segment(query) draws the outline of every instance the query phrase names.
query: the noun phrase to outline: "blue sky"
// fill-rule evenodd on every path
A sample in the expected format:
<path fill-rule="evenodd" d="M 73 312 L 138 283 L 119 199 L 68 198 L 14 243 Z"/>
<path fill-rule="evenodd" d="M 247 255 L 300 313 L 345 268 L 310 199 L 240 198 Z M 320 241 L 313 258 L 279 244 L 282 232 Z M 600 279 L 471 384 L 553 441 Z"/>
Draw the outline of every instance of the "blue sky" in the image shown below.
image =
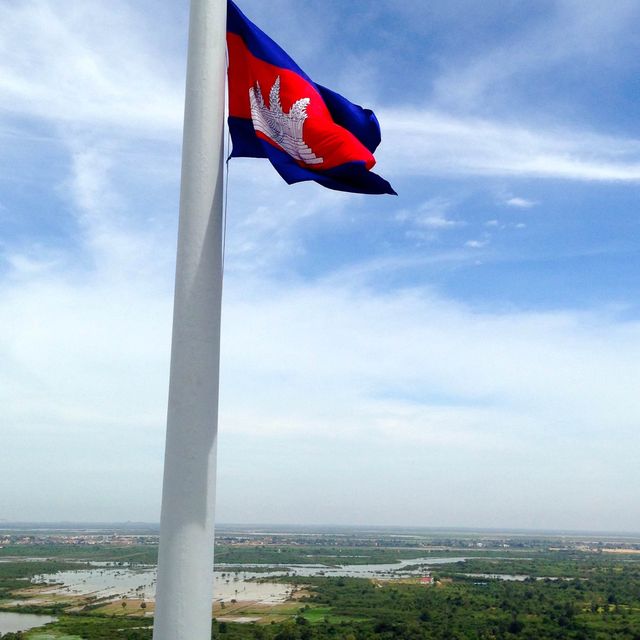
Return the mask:
<path fill-rule="evenodd" d="M 340 194 L 307 183 L 288 188 L 265 161 L 238 159 L 230 164 L 222 354 L 218 518 L 222 522 L 320 523 L 640 530 L 638 451 L 640 356 L 640 122 L 637 117 L 640 72 L 639 2 L 623 0 L 607 5 L 589 0 L 449 2 L 243 0 L 240 8 L 291 54 L 313 79 L 376 111 L 384 131 L 376 168 L 399 192 L 398 198 Z M 0 520 L 157 520 L 159 515 L 176 233 L 187 16 L 186 2 L 113 0 L 0 0 L 0 464 L 4 474 Z"/>

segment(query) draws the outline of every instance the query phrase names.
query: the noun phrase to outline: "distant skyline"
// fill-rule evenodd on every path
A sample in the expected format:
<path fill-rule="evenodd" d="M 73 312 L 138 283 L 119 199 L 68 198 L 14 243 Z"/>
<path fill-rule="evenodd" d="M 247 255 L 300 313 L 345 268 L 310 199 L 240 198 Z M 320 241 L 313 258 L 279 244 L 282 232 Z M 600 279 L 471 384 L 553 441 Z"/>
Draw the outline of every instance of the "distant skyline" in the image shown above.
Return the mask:
<path fill-rule="evenodd" d="M 216 535 L 226 536 L 232 532 L 258 536 L 264 535 L 285 536 L 292 534 L 311 535 L 319 534 L 354 535 L 366 536 L 379 534 L 408 536 L 441 535 L 455 535 L 475 537 L 499 538 L 503 536 L 566 537 L 640 540 L 640 532 L 592 530 L 481 528 L 465 527 L 442 527 L 387 525 L 351 525 L 272 523 L 235 523 L 217 522 L 216 527 Z M 57 522 L 50 521 L 40 522 L 8 522 L 0 520 L 0 533 L 11 535 L 25 535 L 33 533 L 70 535 L 72 533 L 85 533 L 89 535 L 106 535 L 112 533 L 119 535 L 140 535 L 155 536 L 159 535 L 159 522 L 73 522 L 69 521 Z"/>
<path fill-rule="evenodd" d="M 238 6 L 285 49 L 313 79 L 376 111 L 383 131 L 376 170 L 393 184 L 399 197 L 358 196 L 327 191 L 315 184 L 287 186 L 264 160 L 230 161 L 222 341 L 218 506 L 218 522 L 631 531 L 640 532 L 640 216 L 639 22 L 640 2 L 623 0 L 608 5 L 592 0 L 397 2 L 282 0 L 241 0 Z M 0 521 L 158 521 L 164 442 L 177 218 L 188 3 L 163 0 L 0 0 L 0 470 Z"/>

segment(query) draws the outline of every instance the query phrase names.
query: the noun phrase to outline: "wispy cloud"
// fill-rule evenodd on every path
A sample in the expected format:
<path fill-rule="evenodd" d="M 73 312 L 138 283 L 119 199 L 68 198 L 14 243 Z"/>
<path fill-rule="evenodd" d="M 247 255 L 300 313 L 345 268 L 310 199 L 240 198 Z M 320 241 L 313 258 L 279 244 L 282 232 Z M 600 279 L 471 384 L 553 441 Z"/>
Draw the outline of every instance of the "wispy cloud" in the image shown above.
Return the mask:
<path fill-rule="evenodd" d="M 249 303 L 242 301 L 241 288 L 233 287 L 234 294 L 228 301 L 230 314 L 226 346 L 233 379 L 243 371 L 265 372 L 271 368 L 294 383 L 293 389 L 305 384 L 302 369 L 310 357 L 314 362 L 310 385 L 336 385 L 337 398 L 352 392 L 376 397 L 376 389 L 394 389 L 401 397 L 410 392 L 425 398 L 435 393 L 468 405 L 483 406 L 509 396 L 511 408 L 518 406 L 526 413 L 535 406 L 541 415 L 564 402 L 580 415 L 583 428 L 598 429 L 613 392 L 629 408 L 631 379 L 620 388 L 625 376 L 617 375 L 608 380 L 599 374 L 599 368 L 613 366 L 611 358 L 618 360 L 616 343 L 633 339 L 639 330 L 638 326 L 617 322 L 614 317 L 565 312 L 541 314 L 513 313 L 480 314 L 440 296 L 417 291 L 381 294 L 350 286 L 337 287 L 334 280 L 329 288 L 322 285 L 281 288 L 263 287 L 264 294 Z M 589 409 L 584 404 L 586 386 L 607 386 L 606 393 L 592 395 Z M 622 370 L 635 367 L 632 354 L 620 354 Z M 345 386 L 341 376 L 355 377 L 359 383 Z M 346 343 L 352 345 L 348 354 L 336 357 Z M 526 371 L 519 371 L 518 361 L 532 363 Z M 247 324 L 236 322 L 240 317 L 253 319 Z M 381 364 L 371 369 L 371 361 Z M 547 367 L 554 362 L 553 373 Z M 623 420 L 630 427 L 632 419 Z"/>
<path fill-rule="evenodd" d="M 522 127 L 501 122 L 450 116 L 438 111 L 385 111 L 381 115 L 385 137 L 384 146 L 380 153 L 380 165 L 386 172 L 397 175 L 484 175 L 562 179 L 584 181 L 615 181 L 640 182 L 640 140 L 620 138 L 562 127 L 557 130 Z"/>
<path fill-rule="evenodd" d="M 408 227 L 406 232 L 406 236 L 421 243 L 434 241 L 438 237 L 438 233 L 458 227 L 464 226 L 464 221 L 448 217 L 448 213 L 456 204 L 453 199 L 442 197 L 433 197 L 414 209 L 403 209 L 396 213 L 395 220 Z"/>
<path fill-rule="evenodd" d="M 24 2 L 0 4 L 0 105 L 5 112 L 34 117 L 74 127 L 86 125 L 110 127 L 112 135 L 123 129 L 142 135 L 179 136 L 182 114 L 182 65 L 162 54 L 159 43 L 148 36 L 152 29 L 143 29 L 146 20 L 132 8 L 131 4 L 118 0 L 106 4 L 101 2 L 79 3 L 66 0 L 33 0 Z"/>
<path fill-rule="evenodd" d="M 355 207 L 344 194 L 326 189 L 319 191 L 314 184 L 300 184 L 292 191 L 264 160 L 241 159 L 229 163 L 229 210 L 231 214 L 227 219 L 226 250 L 226 265 L 229 270 L 262 272 L 275 268 L 305 253 L 305 237 L 319 226 L 341 225 L 346 206 Z"/>
<path fill-rule="evenodd" d="M 513 207 L 523 209 L 527 209 L 536 206 L 537 202 L 523 198 L 519 197 L 509 197 L 505 202 L 506 206 Z"/>
<path fill-rule="evenodd" d="M 438 215 L 426 215 L 416 222 L 421 226 L 427 228 L 439 230 L 452 228 L 460 225 L 460 222 L 445 218 L 444 216 Z"/>
<path fill-rule="evenodd" d="M 482 239 L 475 239 L 469 240 L 465 242 L 465 246 L 473 249 L 477 249 L 485 247 L 489 241 L 486 237 Z"/>
<path fill-rule="evenodd" d="M 511 105 L 510 94 L 518 89 L 514 87 L 518 78 L 524 87 L 529 87 L 527 79 L 543 70 L 557 69 L 560 65 L 577 61 L 590 70 L 603 64 L 629 65 L 630 59 L 626 47 L 612 47 L 611 42 L 626 42 L 631 47 L 637 46 L 633 27 L 640 16 L 640 10 L 635 0 L 624 0 L 608 5 L 592 1 L 560 0 L 551 5 L 540 20 L 533 20 L 515 37 L 508 30 L 497 36 L 495 44 L 488 42 L 485 54 L 474 51 L 465 58 L 453 56 L 447 68 L 435 81 L 435 101 L 457 111 L 480 112 L 488 106 L 501 110 Z"/>

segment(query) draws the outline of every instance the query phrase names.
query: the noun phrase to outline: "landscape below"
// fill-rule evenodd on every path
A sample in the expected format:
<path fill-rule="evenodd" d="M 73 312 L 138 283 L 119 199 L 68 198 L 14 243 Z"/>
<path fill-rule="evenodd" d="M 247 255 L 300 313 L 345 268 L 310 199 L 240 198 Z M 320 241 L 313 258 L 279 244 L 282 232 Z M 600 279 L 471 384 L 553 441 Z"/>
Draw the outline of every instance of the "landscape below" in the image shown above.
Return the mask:
<path fill-rule="evenodd" d="M 640 640 L 640 538 L 630 536 L 426 530 L 265 528 L 219 527 L 216 544 L 215 595 L 212 612 L 212 638 L 279 640 L 393 640 L 458 640 L 511 639 Z M 0 530 L 0 639 L 5 640 L 150 640 L 153 618 L 158 531 L 135 525 L 109 527 L 5 525 Z"/>

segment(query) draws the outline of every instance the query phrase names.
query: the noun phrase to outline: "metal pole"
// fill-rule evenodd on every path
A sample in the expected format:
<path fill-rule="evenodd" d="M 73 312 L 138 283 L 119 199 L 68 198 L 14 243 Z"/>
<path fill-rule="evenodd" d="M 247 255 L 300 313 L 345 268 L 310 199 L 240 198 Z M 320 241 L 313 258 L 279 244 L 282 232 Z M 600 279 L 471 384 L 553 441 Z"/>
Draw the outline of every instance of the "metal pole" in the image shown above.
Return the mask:
<path fill-rule="evenodd" d="M 225 92 L 226 0 L 191 0 L 183 144 L 182 173 L 167 429 L 154 630 L 153 640 L 210 640 L 212 614 L 214 522 L 220 339 L 220 316 L 222 285 L 223 145 Z"/>

